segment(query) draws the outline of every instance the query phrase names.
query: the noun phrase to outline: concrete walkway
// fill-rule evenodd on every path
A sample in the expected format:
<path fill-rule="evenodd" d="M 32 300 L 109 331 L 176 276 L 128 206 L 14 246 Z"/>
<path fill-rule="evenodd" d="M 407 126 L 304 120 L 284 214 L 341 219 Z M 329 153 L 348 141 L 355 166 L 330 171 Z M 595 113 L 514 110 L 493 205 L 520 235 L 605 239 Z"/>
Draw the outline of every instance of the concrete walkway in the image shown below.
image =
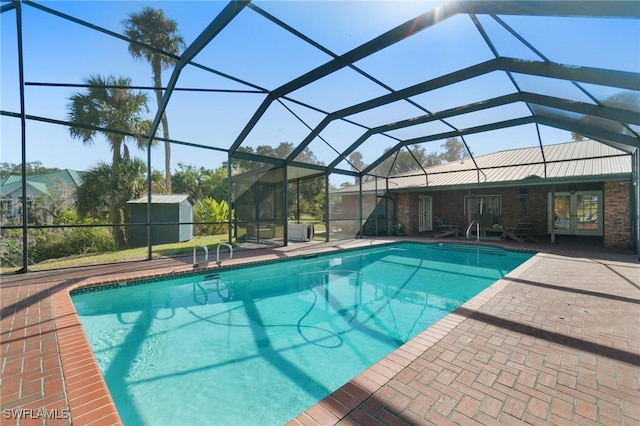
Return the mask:
<path fill-rule="evenodd" d="M 581 425 L 598 424 L 640 424 L 640 265 L 635 254 L 607 252 L 582 246 L 508 245 L 539 249 L 539 254 L 319 403 L 292 420 L 290 424 L 432 424 L 436 425 L 499 424 Z M 1 356 L 0 396 L 3 425 L 20 424 L 120 424 L 120 420 L 88 344 L 68 294 L 72 288 L 145 276 L 192 271 L 188 258 L 150 261 L 2 277 Z M 295 244 L 285 248 L 239 253 L 233 263 L 269 259 L 382 242 L 378 240 L 355 240 L 332 243 Z"/>

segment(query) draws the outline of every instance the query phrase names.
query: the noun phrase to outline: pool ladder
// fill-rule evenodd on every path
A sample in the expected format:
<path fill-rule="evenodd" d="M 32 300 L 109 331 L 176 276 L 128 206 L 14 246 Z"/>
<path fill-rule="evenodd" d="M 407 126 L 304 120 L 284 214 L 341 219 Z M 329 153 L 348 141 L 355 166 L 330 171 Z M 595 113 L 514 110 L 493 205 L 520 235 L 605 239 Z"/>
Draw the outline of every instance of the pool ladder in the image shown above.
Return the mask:
<path fill-rule="evenodd" d="M 479 241 L 480 239 L 480 233 L 479 222 L 478 222 L 475 220 L 473 220 L 466 230 L 466 238 L 470 240 L 470 236 L 471 230 L 475 223 L 476 227 L 476 241 Z"/>
<path fill-rule="evenodd" d="M 207 246 L 201 245 L 203 246 L 196 245 L 193 249 L 193 267 L 195 268 L 202 264 L 207 264 L 209 257 L 209 252 Z M 220 257 L 220 249 L 222 245 L 228 248 L 229 256 L 228 260 L 233 258 L 233 248 L 230 244 L 224 243 L 220 243 L 217 245 L 216 256 L 216 262 L 219 266 L 221 264 Z M 197 254 L 198 248 L 203 248 L 204 258 L 201 262 L 197 262 Z"/>

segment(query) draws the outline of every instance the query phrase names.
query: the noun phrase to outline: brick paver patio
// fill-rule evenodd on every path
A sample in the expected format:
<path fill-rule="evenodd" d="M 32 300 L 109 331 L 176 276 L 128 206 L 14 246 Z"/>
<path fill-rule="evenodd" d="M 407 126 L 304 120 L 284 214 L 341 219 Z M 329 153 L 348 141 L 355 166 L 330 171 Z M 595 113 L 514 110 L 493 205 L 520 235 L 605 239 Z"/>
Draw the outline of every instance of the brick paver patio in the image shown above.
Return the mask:
<path fill-rule="evenodd" d="M 292 420 L 289 424 L 353 424 L 426 425 L 517 424 L 564 425 L 616 424 L 640 425 L 640 264 L 632 253 L 613 253 L 586 247 L 513 244 L 519 248 L 536 248 L 538 255 L 311 408 Z M 150 261 L 2 277 L 1 360 L 0 395 L 3 425 L 121 424 L 68 294 L 71 289 L 86 285 L 191 270 L 188 259 L 166 259 Z M 290 246 L 286 248 L 238 254 L 233 262 L 269 259 L 312 251 L 375 243 L 367 239 L 333 243 Z"/>

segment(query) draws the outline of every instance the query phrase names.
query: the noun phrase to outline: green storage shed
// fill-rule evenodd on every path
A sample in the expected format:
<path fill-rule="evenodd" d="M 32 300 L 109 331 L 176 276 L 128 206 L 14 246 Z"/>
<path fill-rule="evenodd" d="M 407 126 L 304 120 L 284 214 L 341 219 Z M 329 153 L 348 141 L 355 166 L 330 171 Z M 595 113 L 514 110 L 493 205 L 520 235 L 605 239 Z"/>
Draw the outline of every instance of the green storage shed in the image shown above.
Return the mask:
<path fill-rule="evenodd" d="M 187 194 L 152 194 L 150 215 L 151 227 L 151 243 L 154 245 L 190 241 L 193 237 L 193 205 Z M 147 210 L 148 196 L 146 195 L 137 199 L 128 201 L 131 223 L 147 223 Z M 132 226 L 130 230 L 129 243 L 131 247 L 147 246 L 147 226 Z"/>

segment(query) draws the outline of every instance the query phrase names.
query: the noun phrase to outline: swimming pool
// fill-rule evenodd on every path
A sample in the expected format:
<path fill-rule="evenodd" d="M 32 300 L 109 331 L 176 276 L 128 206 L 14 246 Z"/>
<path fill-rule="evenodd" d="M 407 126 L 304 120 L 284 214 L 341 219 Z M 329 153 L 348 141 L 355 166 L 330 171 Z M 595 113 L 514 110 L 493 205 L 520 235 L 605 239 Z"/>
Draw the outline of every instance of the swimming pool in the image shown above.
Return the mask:
<path fill-rule="evenodd" d="M 72 298 L 100 367 L 124 424 L 282 424 L 345 383 L 528 259 L 532 254 L 466 246 L 402 243 L 232 269 L 222 269 L 199 275 L 137 285 L 129 285 L 75 294 Z"/>

